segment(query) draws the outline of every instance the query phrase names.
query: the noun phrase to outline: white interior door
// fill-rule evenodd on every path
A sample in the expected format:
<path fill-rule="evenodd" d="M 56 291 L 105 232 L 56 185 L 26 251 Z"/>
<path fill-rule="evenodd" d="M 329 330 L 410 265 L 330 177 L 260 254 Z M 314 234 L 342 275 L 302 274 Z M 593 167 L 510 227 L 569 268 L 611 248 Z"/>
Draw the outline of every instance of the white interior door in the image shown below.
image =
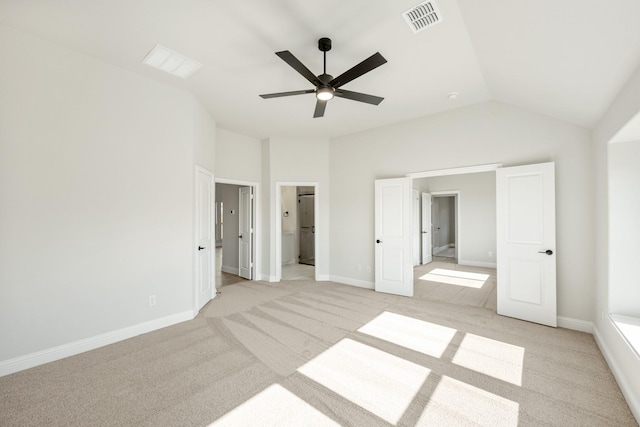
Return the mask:
<path fill-rule="evenodd" d="M 420 196 L 418 190 L 414 189 L 412 191 L 412 226 L 413 258 L 413 265 L 416 266 L 420 264 L 421 257 L 420 253 L 421 249 L 421 241 L 420 224 L 421 220 L 420 215 Z"/>
<path fill-rule="evenodd" d="M 426 264 L 432 262 L 432 250 L 431 221 L 431 206 L 432 198 L 430 193 L 422 193 L 421 229 L 422 264 Z"/>
<path fill-rule="evenodd" d="M 546 163 L 514 167 L 500 168 L 496 170 L 497 196 L 497 309 L 498 314 L 556 327 L 557 323 L 556 300 L 555 208 L 555 184 L 554 163 Z"/>
<path fill-rule="evenodd" d="M 413 297 L 412 235 L 412 178 L 394 178 L 396 179 L 375 180 L 375 291 Z"/>
<path fill-rule="evenodd" d="M 252 187 L 240 187 L 239 192 L 239 276 L 252 281 L 252 271 L 253 264 L 252 260 L 253 228 L 253 198 Z"/>
<path fill-rule="evenodd" d="M 213 298 L 214 281 L 213 268 L 214 264 L 213 255 L 213 235 L 212 231 L 213 219 L 212 215 L 213 209 L 213 177 L 211 173 L 199 166 L 196 170 L 196 264 L 196 310 L 200 310 L 207 302 Z"/>

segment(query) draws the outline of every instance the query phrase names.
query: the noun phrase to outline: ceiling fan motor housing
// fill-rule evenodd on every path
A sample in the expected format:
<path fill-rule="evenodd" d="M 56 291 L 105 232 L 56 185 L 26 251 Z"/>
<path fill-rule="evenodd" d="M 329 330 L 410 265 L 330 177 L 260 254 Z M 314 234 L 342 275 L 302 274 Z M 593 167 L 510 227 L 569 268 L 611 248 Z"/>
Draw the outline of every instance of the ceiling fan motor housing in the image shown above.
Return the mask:
<path fill-rule="evenodd" d="M 332 43 L 330 38 L 323 37 L 318 40 L 318 47 L 320 51 L 325 52 L 329 51 L 332 47 Z"/>

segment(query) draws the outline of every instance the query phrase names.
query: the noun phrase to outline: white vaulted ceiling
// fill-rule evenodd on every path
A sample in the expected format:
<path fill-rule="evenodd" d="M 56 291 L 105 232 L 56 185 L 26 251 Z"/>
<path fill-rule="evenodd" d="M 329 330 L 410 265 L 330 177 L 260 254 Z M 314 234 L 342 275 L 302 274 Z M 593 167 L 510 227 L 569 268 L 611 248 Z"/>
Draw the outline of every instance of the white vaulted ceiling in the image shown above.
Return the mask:
<path fill-rule="evenodd" d="M 313 136 L 332 137 L 374 128 L 493 99 L 589 128 L 595 125 L 635 69 L 640 65 L 640 0 L 561 0 L 436 0 L 444 21 L 414 35 L 401 15 L 420 0 L 325 0 L 319 3 L 302 0 L 121 0 L 99 1 L 73 0 L 0 0 L 0 23 L 26 31 L 114 65 L 192 92 L 208 109 L 221 127 L 256 137 L 281 136 Z M 318 37 L 331 37 L 334 46 L 327 56 L 327 72 L 336 76 L 379 50 L 388 63 L 343 86 L 347 89 L 386 97 L 378 107 L 343 99 L 330 100 L 324 118 L 312 119 L 315 97 L 309 95 L 263 100 L 258 94 L 313 88 L 309 83 L 273 53 L 288 49 L 316 74 L 322 73 L 322 54 L 317 48 Z M 155 44 L 160 44 L 204 64 L 188 81 L 167 75 L 140 63 Z M 460 93 L 456 100 L 447 99 L 450 92 Z"/>

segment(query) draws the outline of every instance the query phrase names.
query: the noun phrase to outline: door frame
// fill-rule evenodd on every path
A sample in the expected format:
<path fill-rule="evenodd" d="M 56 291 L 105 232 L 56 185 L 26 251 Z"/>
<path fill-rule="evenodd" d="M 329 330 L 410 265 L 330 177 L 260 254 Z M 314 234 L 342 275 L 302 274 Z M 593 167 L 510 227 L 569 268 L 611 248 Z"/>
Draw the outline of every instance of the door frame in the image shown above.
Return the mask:
<path fill-rule="evenodd" d="M 318 237 L 322 229 L 320 225 L 320 189 L 319 182 L 299 181 L 292 182 L 288 181 L 277 181 L 275 184 L 275 232 L 274 240 L 275 246 L 275 274 L 270 281 L 275 282 L 280 282 L 282 278 L 282 210 L 281 191 L 282 187 L 298 187 L 303 186 L 310 187 L 314 187 L 314 222 L 315 228 L 314 249 L 315 257 L 314 280 L 319 281 L 322 259 L 318 256 L 320 253 L 320 240 Z"/>
<path fill-rule="evenodd" d="M 432 198 L 445 197 L 454 197 L 455 207 L 454 205 L 455 213 L 454 211 L 455 217 L 454 216 L 455 224 L 455 251 L 456 259 L 459 263 L 460 259 L 465 260 L 461 257 L 462 249 L 460 243 L 459 236 L 460 232 L 459 219 L 459 210 L 461 194 L 460 190 L 447 190 L 445 191 L 434 191 L 430 193 Z M 434 248 L 432 244 L 432 255 Z M 432 237 L 434 234 L 432 229 L 432 231 Z"/>
<path fill-rule="evenodd" d="M 252 226 L 254 231 L 253 236 L 253 240 L 252 257 L 253 261 L 252 281 L 258 280 L 261 276 L 261 232 L 260 228 L 261 220 L 260 186 L 258 182 L 230 179 L 216 177 L 214 181 L 215 184 L 225 184 L 236 185 L 246 187 L 252 187 L 254 197 Z"/>

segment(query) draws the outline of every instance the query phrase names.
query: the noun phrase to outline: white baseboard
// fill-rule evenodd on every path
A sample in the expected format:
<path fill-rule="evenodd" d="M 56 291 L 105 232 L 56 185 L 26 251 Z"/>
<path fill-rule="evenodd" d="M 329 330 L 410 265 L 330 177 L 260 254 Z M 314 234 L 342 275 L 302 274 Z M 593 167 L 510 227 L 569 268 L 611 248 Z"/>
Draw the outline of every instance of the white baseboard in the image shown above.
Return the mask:
<path fill-rule="evenodd" d="M 326 274 L 320 274 L 316 276 L 316 281 L 331 281 L 331 276 Z"/>
<path fill-rule="evenodd" d="M 483 262 L 473 261 L 458 259 L 458 264 L 461 265 L 478 267 L 493 268 L 497 268 L 497 264 L 495 263 Z"/>
<path fill-rule="evenodd" d="M 98 348 L 140 335 L 180 323 L 186 321 L 194 319 L 197 314 L 191 310 L 146 322 L 65 344 L 3 361 L 0 361 L 0 376 L 8 375 L 20 371 Z"/>
<path fill-rule="evenodd" d="M 584 332 L 592 334 L 594 330 L 594 326 L 593 322 L 586 321 L 577 319 L 559 316 L 557 318 L 557 323 L 558 327 Z"/>
<path fill-rule="evenodd" d="M 239 275 L 239 268 L 231 267 L 223 265 L 221 267 L 221 271 L 224 272 L 236 275 Z"/>
<path fill-rule="evenodd" d="M 330 280 L 334 282 L 363 288 L 370 289 L 374 289 L 375 285 L 374 282 L 366 281 L 363 280 L 344 277 L 339 276 L 331 275 Z"/>
<path fill-rule="evenodd" d="M 628 377 L 634 378 L 633 374 L 622 369 L 616 358 L 613 351 L 608 346 L 597 326 L 594 325 L 593 331 L 593 335 L 598 346 L 606 361 L 616 380 L 629 407 L 637 421 L 640 425 L 640 400 L 633 391 L 633 387 L 628 384 Z"/>

